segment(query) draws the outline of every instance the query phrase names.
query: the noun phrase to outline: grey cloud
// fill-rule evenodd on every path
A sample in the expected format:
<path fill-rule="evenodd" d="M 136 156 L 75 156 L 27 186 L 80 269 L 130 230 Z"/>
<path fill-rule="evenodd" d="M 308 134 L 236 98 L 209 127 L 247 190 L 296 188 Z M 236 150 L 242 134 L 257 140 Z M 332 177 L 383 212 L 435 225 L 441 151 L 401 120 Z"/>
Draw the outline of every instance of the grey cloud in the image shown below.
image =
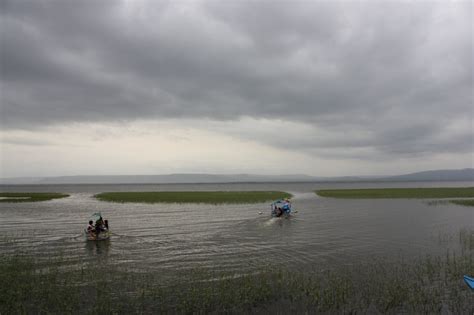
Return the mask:
<path fill-rule="evenodd" d="M 314 125 L 333 132 L 334 136 L 325 142 L 307 135 L 304 139 L 287 139 L 290 145 L 313 152 L 327 148 L 371 148 L 385 154 L 404 154 L 412 152 L 440 153 L 449 150 L 472 150 L 472 129 L 450 141 L 438 135 L 445 133 L 444 126 L 472 114 L 472 2 L 389 2 L 225 1 L 206 1 L 187 3 L 168 1 L 3 1 L 1 17 L 1 123 L 3 129 L 32 129 L 53 124 L 65 124 L 77 121 L 108 121 L 189 117 L 222 120 L 237 120 L 242 117 L 277 118 Z M 351 130 L 365 132 L 370 135 L 362 139 L 351 136 Z M 253 134 L 254 140 L 272 143 L 264 134 Z M 337 130 L 347 130 L 348 134 L 341 136 Z"/>
<path fill-rule="evenodd" d="M 2 137 L 1 140 L 2 144 L 16 145 L 25 146 L 45 146 L 58 145 L 58 143 L 55 143 L 51 141 L 43 139 L 36 139 L 28 137 L 20 136 L 9 136 L 7 137 Z"/>

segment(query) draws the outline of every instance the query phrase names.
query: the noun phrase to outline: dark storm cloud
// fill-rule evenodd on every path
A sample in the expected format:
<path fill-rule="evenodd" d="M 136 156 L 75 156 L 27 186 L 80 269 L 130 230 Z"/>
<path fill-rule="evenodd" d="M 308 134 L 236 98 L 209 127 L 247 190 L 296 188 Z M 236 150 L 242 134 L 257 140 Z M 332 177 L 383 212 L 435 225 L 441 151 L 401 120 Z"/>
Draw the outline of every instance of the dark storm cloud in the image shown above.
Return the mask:
<path fill-rule="evenodd" d="M 459 124 L 469 116 L 472 122 L 472 2 L 401 2 L 217 1 L 189 2 L 157 1 L 2 1 L 1 13 L 1 121 L 3 129 L 33 129 L 52 124 L 66 124 L 70 122 L 176 118 L 182 117 L 236 120 L 242 117 L 275 118 L 317 126 L 334 134 L 326 140 L 310 137 L 287 139 L 295 149 L 318 150 L 371 148 L 387 154 L 462 152 L 472 150 L 472 129 L 467 128 L 454 133 L 445 126 Z M 255 140 L 271 144 L 273 139 L 262 134 L 252 134 Z M 367 134 L 363 138 L 352 136 L 359 133 Z"/>

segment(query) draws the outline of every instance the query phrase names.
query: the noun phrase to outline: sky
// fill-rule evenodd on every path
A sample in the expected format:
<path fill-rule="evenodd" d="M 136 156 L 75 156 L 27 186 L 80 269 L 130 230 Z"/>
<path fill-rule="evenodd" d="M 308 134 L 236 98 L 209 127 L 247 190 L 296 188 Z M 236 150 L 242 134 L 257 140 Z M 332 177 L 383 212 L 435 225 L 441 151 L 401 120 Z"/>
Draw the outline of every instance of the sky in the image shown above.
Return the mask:
<path fill-rule="evenodd" d="M 135 0 L 26 0 L 20 1 L 0 0 L 0 177 L 36 177 L 40 176 L 199 173 L 307 174 L 316 176 L 387 175 L 434 169 L 474 168 L 473 95 L 473 6 L 472 1 L 381 1 L 199 0 L 195 1 Z"/>

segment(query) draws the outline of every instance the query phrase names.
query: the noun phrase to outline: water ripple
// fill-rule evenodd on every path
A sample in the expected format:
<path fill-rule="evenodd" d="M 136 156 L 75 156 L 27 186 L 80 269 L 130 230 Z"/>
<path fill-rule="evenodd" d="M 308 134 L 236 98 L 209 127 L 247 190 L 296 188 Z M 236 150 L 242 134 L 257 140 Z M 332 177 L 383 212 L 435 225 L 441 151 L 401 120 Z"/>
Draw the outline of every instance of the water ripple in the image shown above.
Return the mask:
<path fill-rule="evenodd" d="M 93 194 L 111 187 L 97 186 L 66 186 L 72 197 L 37 203 L 0 203 L 0 237 L 4 240 L 0 244 L 0 253 L 32 252 L 41 257 L 60 257 L 67 260 L 69 264 L 103 261 L 107 263 L 134 269 L 190 269 L 198 267 L 233 272 L 252 272 L 265 265 L 283 265 L 298 269 L 325 266 L 336 263 L 345 264 L 366 259 L 374 255 L 393 256 L 417 256 L 424 253 L 443 253 L 446 247 L 456 243 L 456 233 L 467 224 L 472 226 L 472 209 L 449 204 L 433 207 L 416 200 L 342 200 L 318 197 L 312 191 L 318 188 L 313 184 L 278 184 L 270 184 L 271 188 L 289 191 L 294 195 L 293 205 L 297 212 L 291 218 L 270 218 L 268 203 L 249 205 L 135 204 L 120 204 L 100 202 L 93 198 Z M 86 242 L 82 233 L 89 217 L 93 212 L 99 212 L 111 222 L 112 238 L 106 242 Z M 248 189 L 266 190 L 268 185 L 253 186 L 249 184 Z M 160 186 L 161 189 L 177 190 L 175 186 Z M 242 186 L 229 185 L 228 190 L 236 189 Z M 213 186 L 196 188 L 212 190 Z M 440 234 L 444 240 L 440 246 Z"/>

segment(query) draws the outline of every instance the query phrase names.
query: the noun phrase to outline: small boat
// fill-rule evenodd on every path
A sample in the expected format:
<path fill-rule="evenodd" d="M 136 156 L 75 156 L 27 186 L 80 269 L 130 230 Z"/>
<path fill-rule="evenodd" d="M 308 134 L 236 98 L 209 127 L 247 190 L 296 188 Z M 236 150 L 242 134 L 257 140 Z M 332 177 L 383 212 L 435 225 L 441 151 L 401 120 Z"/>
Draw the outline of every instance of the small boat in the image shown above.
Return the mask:
<path fill-rule="evenodd" d="M 472 277 L 470 277 L 466 275 L 464 275 L 464 280 L 469 287 L 473 290 L 474 290 L 474 278 Z"/>
<path fill-rule="evenodd" d="M 91 241 L 95 241 L 106 240 L 110 238 L 111 233 L 109 230 L 103 231 L 101 231 L 98 235 L 94 232 L 87 232 L 87 230 L 84 230 L 86 240 Z"/>
<path fill-rule="evenodd" d="M 278 200 L 272 203 L 271 206 L 271 216 L 274 217 L 289 216 L 291 213 L 291 202 L 287 199 L 281 199 L 283 200 Z"/>
<path fill-rule="evenodd" d="M 100 212 L 96 213 L 95 213 L 90 217 L 89 221 L 92 225 L 94 221 L 96 225 L 100 223 L 100 230 L 98 234 L 96 231 L 96 227 L 93 226 L 88 229 L 84 229 L 86 240 L 91 241 L 96 241 L 105 240 L 109 239 L 111 234 L 110 230 L 108 226 L 108 221 L 106 220 L 104 221 Z"/>

